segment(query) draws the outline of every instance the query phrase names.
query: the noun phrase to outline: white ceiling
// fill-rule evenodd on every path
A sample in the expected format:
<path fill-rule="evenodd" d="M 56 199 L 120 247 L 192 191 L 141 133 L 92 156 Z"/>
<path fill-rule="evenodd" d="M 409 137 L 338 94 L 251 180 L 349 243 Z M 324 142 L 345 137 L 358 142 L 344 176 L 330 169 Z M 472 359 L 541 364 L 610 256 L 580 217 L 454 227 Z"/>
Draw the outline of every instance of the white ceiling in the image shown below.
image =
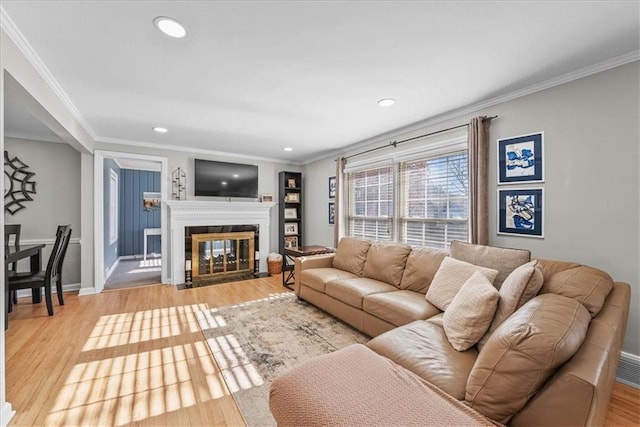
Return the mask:
<path fill-rule="evenodd" d="M 16 28 L 75 106 L 96 140 L 229 153 L 294 162 L 304 162 L 392 130 L 506 95 L 620 57 L 637 59 L 640 48 L 640 2 L 636 1 L 342 1 L 170 1 L 52 1 L 2 0 L 4 27 Z M 185 25 L 189 34 L 183 39 L 171 39 L 156 31 L 151 20 L 160 15 L 174 17 Z M 375 102 L 388 96 L 398 100 L 393 107 L 380 108 Z M 150 129 L 154 126 L 165 126 L 170 132 L 159 136 Z M 6 125 L 9 135 L 14 124 L 10 119 Z M 282 151 L 287 145 L 295 149 L 289 153 Z"/>

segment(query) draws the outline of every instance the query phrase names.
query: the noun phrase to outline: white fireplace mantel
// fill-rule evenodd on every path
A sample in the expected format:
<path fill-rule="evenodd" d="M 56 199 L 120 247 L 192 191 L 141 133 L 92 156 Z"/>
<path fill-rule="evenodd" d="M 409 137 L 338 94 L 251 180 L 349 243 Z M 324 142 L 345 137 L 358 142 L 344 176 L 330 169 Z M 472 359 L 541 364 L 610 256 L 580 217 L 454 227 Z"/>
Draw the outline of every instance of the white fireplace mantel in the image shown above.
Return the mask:
<path fill-rule="evenodd" d="M 185 227 L 227 225 L 259 225 L 260 271 L 267 271 L 267 265 L 266 261 L 270 246 L 269 238 L 270 234 L 270 211 L 275 203 L 245 202 L 203 201 L 187 201 L 172 200 L 164 202 L 167 208 L 170 231 L 169 235 L 170 261 L 170 283 L 174 285 L 185 283 Z"/>

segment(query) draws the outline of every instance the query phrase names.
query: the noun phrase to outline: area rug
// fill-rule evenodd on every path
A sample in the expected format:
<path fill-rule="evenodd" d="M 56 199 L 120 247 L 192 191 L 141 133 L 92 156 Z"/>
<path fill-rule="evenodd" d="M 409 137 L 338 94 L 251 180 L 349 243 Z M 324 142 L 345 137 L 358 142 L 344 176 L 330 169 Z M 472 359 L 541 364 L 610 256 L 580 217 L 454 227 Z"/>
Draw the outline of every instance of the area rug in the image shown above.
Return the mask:
<path fill-rule="evenodd" d="M 228 387 L 249 427 L 276 425 L 268 407 L 269 385 L 279 374 L 307 359 L 334 351 L 354 343 L 366 343 L 370 338 L 309 304 L 300 300 L 292 293 L 281 293 L 263 299 L 199 312 L 196 317 Z"/>

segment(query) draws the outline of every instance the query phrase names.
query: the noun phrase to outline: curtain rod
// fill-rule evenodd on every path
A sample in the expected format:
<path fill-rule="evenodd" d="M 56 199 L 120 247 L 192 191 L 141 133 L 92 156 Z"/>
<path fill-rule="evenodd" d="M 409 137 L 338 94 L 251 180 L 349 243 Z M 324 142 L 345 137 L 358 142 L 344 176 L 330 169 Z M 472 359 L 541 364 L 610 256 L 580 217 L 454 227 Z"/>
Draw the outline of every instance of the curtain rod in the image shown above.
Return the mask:
<path fill-rule="evenodd" d="M 467 127 L 468 123 L 463 124 L 436 131 L 421 135 L 413 137 L 399 141 L 394 141 L 382 146 L 377 147 L 344 157 L 344 159 L 348 159 L 354 157 L 364 154 L 393 146 L 394 148 L 398 145 L 403 143 L 408 142 L 425 137 L 434 135 L 442 133 L 460 128 Z M 489 121 L 498 117 L 497 115 L 489 117 L 485 117 L 482 121 Z"/>

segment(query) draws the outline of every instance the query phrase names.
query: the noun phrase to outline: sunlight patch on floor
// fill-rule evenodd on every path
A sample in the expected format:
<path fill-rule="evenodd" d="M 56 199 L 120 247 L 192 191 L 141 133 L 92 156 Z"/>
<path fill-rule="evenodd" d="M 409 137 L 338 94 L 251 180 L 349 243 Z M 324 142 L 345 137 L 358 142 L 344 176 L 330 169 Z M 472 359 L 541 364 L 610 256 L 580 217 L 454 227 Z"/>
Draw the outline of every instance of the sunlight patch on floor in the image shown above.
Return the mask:
<path fill-rule="evenodd" d="M 195 332 L 199 331 L 196 314 L 208 308 L 207 304 L 195 304 L 183 306 L 162 308 L 129 313 L 122 313 L 102 316 L 96 324 L 82 350 L 87 351 L 132 344 L 179 335 L 186 332 Z"/>
<path fill-rule="evenodd" d="M 141 260 L 139 261 L 138 266 L 140 268 L 130 270 L 125 274 L 139 274 L 155 272 L 161 272 L 161 267 L 162 265 L 161 258 L 151 258 L 153 259 Z"/>
<path fill-rule="evenodd" d="M 264 384 L 264 381 L 260 374 L 238 342 L 234 335 L 226 335 L 206 340 L 207 341 L 231 393 L 252 388 Z"/>
<path fill-rule="evenodd" d="M 223 397 L 229 394 L 222 375 L 215 362 L 206 342 L 202 341 L 186 344 L 168 345 L 158 349 L 144 350 L 150 346 L 143 342 L 188 333 L 200 332 L 195 314 L 208 310 L 206 303 L 102 316 L 98 321 L 84 347 L 80 360 L 69 373 L 46 420 L 46 424 L 67 425 L 126 425 Z M 193 378 L 190 372 L 205 372 Z M 247 374 L 237 373 L 241 379 Z"/>

